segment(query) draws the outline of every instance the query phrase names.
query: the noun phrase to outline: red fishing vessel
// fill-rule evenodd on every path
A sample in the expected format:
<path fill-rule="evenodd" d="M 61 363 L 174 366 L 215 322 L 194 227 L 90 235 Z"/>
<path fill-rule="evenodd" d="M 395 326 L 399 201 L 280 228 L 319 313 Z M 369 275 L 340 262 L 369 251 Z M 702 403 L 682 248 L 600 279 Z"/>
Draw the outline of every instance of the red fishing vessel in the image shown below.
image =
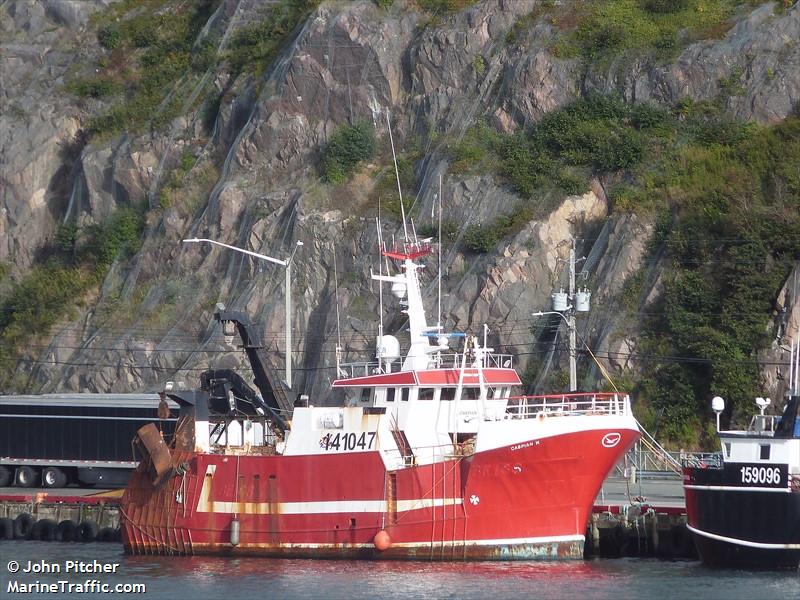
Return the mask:
<path fill-rule="evenodd" d="M 166 440 L 153 425 L 141 429 L 135 443 L 143 457 L 120 502 L 124 548 L 130 554 L 222 554 L 309 557 L 413 558 L 431 560 L 581 558 L 588 515 L 604 478 L 640 434 L 626 395 L 614 393 L 576 393 L 541 396 L 514 395 L 521 383 L 510 355 L 499 354 L 473 336 L 444 334 L 439 326 L 428 327 L 418 278 L 419 260 L 431 252 L 429 244 L 413 241 L 382 251 L 384 261 L 394 261 L 394 274 L 383 270 L 371 278 L 388 286 L 407 315 L 409 336 L 404 356 L 398 338 L 379 332 L 375 360 L 354 364 L 337 363 L 338 374 L 330 396 L 343 398 L 335 407 L 327 400 L 302 396 L 290 405 L 259 355 L 258 340 L 244 314 L 220 310 L 216 315 L 227 335 L 237 328 L 253 369 L 260 395 L 231 370 L 204 371 L 200 390 L 164 390 L 182 408 L 174 436 Z"/>

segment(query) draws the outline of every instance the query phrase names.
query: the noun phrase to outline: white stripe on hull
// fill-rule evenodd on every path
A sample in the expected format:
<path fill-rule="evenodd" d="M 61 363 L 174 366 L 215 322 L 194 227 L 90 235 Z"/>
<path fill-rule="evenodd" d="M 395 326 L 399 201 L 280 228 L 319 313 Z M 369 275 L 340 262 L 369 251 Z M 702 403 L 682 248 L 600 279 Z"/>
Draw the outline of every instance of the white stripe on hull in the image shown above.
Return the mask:
<path fill-rule="evenodd" d="M 461 546 L 465 545 L 482 546 L 501 546 L 531 544 L 556 543 L 578 541 L 585 542 L 585 536 L 580 534 L 573 535 L 551 536 L 542 537 L 524 538 L 494 539 L 480 540 L 435 541 L 436 546 Z M 411 542 L 407 543 L 392 543 L 392 547 L 409 547 L 422 546 L 426 547 L 430 546 L 430 542 Z"/>
<path fill-rule="evenodd" d="M 753 492 L 789 493 L 793 491 L 789 488 L 777 488 L 755 487 L 726 486 L 706 485 L 684 485 L 685 489 L 701 490 L 722 491 Z"/>
<path fill-rule="evenodd" d="M 752 548 L 772 550 L 800 550 L 800 543 L 790 544 L 780 544 L 755 542 L 724 536 L 703 531 L 691 526 L 687 522 L 687 528 L 694 533 L 715 540 Z"/>
<path fill-rule="evenodd" d="M 348 513 L 384 513 L 389 511 L 388 502 L 380 500 L 323 501 L 311 502 L 281 502 L 275 503 L 261 502 L 257 503 L 245 502 L 211 501 L 201 499 L 197 511 L 201 513 L 221 513 L 301 515 Z M 440 498 L 434 499 L 425 498 L 412 500 L 397 500 L 396 509 L 397 513 L 426 508 L 461 505 L 462 498 Z"/>
<path fill-rule="evenodd" d="M 349 513 L 385 513 L 389 511 L 388 501 L 383 500 L 354 500 L 303 502 L 246 502 L 214 501 L 210 500 L 211 488 L 211 479 L 216 470 L 216 465 L 208 465 L 198 501 L 197 513 L 219 513 L 303 515 Z M 396 500 L 395 509 L 397 513 L 427 508 L 462 505 L 462 498 L 421 498 L 409 500 Z"/>

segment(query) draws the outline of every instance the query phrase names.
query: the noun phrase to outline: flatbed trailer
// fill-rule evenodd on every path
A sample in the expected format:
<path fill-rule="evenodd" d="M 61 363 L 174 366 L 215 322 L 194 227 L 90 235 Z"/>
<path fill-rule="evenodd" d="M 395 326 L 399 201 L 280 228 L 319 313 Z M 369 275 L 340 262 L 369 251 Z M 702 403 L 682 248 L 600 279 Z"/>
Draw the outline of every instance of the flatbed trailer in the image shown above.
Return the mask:
<path fill-rule="evenodd" d="M 155 423 L 168 435 L 174 431 L 175 418 L 172 411 L 178 407 L 171 401 L 164 399 L 159 419 L 159 407 L 163 398 L 158 394 L 47 394 L 34 395 L 0 396 L 0 486 L 60 488 L 70 484 L 89 486 L 100 484 L 111 486 L 124 485 L 137 463 L 132 444 L 136 431 L 146 423 Z"/>

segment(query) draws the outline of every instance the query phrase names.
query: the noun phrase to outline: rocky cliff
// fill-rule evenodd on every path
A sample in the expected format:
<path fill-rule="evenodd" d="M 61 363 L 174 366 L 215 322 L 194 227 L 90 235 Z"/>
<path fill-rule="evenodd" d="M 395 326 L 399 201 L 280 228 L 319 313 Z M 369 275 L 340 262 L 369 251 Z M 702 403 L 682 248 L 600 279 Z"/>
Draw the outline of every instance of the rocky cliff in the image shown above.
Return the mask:
<path fill-rule="evenodd" d="M 492 346 L 515 354 L 531 385 L 553 386 L 553 373 L 566 358 L 552 322 L 536 323 L 530 313 L 550 307 L 550 294 L 565 282 L 565 262 L 571 238 L 577 239 L 583 279 L 594 290 L 592 315 L 579 321 L 581 338 L 615 377 L 638 373 L 636 350 L 643 323 L 617 310 L 625 281 L 646 270 L 641 307 L 659 297 L 659 262 L 650 247 L 656 215 L 616 210 L 606 193 L 621 175 L 596 172 L 585 190 L 541 202 L 488 253 L 470 252 L 462 243 L 468 229 L 516 212 L 527 202 L 496 171 L 452 170 L 453 148 L 478 120 L 505 134 L 520 132 L 588 93 L 617 94 L 630 103 L 652 102 L 667 107 L 716 99 L 729 117 L 764 124 L 782 122 L 800 101 L 800 7 L 790 3 L 740 7 L 712 37 L 690 41 L 668 59 L 641 54 L 594 62 L 557 48 L 569 25 L 568 4 L 514 0 L 485 0 L 433 15 L 412 2 L 322 2 L 286 34 L 271 60 L 251 70 L 231 68 L 232 45 L 239 32 L 270 16 L 273 4 L 256 0 L 225 0 L 209 3 L 191 45 L 193 57 L 209 47 L 216 59 L 168 82 L 155 115 L 171 102 L 177 106 L 163 123 L 98 131 L 95 118 L 108 113 L 113 101 L 96 87 L 77 95 L 75 83 L 109 71 L 122 81 L 131 67 L 97 32 L 149 9 L 166 19 L 175 2 L 115 3 L 105 0 L 10 0 L 0 4 L 0 260 L 5 266 L 0 291 L 7 296 L 48 254 L 68 223 L 79 233 L 128 207 L 142 216 L 141 240 L 129 255 L 120 254 L 43 335 L 34 336 L 3 369 L 13 373 L 3 391 L 125 391 L 157 388 L 167 379 L 194 383 L 208 364 L 243 367 L 242 355 L 225 344 L 212 315 L 216 303 L 247 311 L 258 324 L 276 369 L 283 368 L 283 269 L 206 245 L 180 243 L 186 237 L 208 238 L 284 258 L 303 240 L 294 258 L 295 391 L 321 396 L 331 381 L 337 340 L 336 267 L 342 343 L 350 358 L 373 349 L 378 298 L 367 277 L 376 262 L 376 217 L 390 165 L 386 120 L 390 119 L 398 151 L 412 169 L 406 192 L 409 213 L 418 228 L 435 224 L 441 178 L 443 220 L 454 225 L 442 251 L 443 320 L 448 328 L 478 332 L 488 323 Z M 326 143 L 342 123 L 371 122 L 378 138 L 379 153 L 344 184 L 327 184 L 317 166 Z M 797 322 L 800 308 L 791 278 L 769 316 L 782 315 L 782 336 Z M 595 387 L 603 379 L 588 357 L 581 356 L 581 387 Z M 429 314 L 435 317 L 437 265 L 424 272 Z M 767 392 L 777 397 L 784 387 L 773 366 L 765 369 Z M 384 205 L 383 237 L 398 235 L 400 224 Z M 386 312 L 387 329 L 402 329 L 402 314 L 392 305 Z M 772 347 L 772 358 L 780 356 L 780 338 Z"/>

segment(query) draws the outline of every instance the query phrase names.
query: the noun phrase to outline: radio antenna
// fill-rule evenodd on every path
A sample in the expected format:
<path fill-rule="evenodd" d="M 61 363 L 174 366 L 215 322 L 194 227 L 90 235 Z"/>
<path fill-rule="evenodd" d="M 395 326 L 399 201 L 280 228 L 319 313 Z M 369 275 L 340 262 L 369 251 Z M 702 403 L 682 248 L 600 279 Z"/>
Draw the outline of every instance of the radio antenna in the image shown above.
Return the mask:
<path fill-rule="evenodd" d="M 335 288 L 336 310 L 337 341 L 336 355 L 337 363 L 337 378 L 339 371 L 339 362 L 341 350 L 340 316 L 339 290 L 338 277 L 338 273 L 336 257 L 336 246 L 334 241 L 333 246 L 333 254 L 334 274 Z"/>
<path fill-rule="evenodd" d="M 379 347 L 382 343 L 384 330 L 383 327 L 383 317 L 384 313 L 383 306 L 383 285 L 381 281 L 378 282 L 379 292 L 379 322 L 378 343 Z M 379 276 L 382 276 L 382 260 L 381 253 L 383 249 L 382 231 L 379 218 L 376 218 L 376 223 L 379 251 Z M 378 356 L 379 368 L 382 368 L 382 356 Z M 387 267 L 387 275 L 389 275 L 388 270 L 388 264 Z M 380 350 L 378 354 L 382 354 Z"/>
<path fill-rule="evenodd" d="M 389 112 L 387 111 L 386 115 L 392 153 L 397 185 L 400 202 L 401 215 L 403 224 L 404 236 L 404 241 L 408 244 L 409 238 L 403 200 L 398 167 L 390 120 Z"/>
<path fill-rule="evenodd" d="M 442 176 L 440 172 L 439 177 L 438 210 L 438 240 L 439 244 L 438 253 L 438 307 L 437 324 L 438 332 L 441 333 L 442 296 L 442 228 Z"/>
<path fill-rule="evenodd" d="M 800 322 L 797 325 L 797 347 L 795 348 L 794 359 L 794 394 L 796 397 L 799 389 L 800 391 L 800 385 L 797 384 L 798 379 L 800 379 L 797 375 L 797 371 L 800 370 Z"/>

